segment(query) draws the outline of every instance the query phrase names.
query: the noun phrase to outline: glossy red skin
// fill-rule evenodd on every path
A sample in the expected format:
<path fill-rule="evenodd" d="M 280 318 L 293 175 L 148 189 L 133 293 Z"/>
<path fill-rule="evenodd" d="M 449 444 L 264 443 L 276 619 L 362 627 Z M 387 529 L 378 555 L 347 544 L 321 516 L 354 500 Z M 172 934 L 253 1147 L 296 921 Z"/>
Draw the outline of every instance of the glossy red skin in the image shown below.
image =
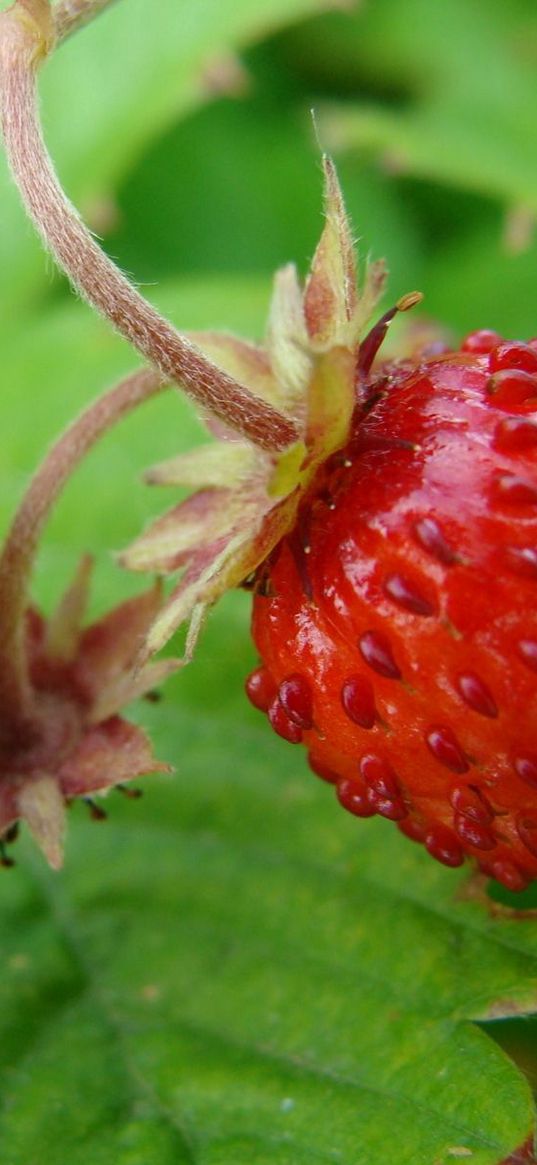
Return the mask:
<path fill-rule="evenodd" d="M 313 769 L 336 785 L 340 801 L 360 816 L 380 812 L 445 864 L 457 866 L 468 856 L 485 872 L 517 891 L 537 876 L 537 554 L 537 428 L 537 379 L 529 393 L 503 383 L 498 404 L 491 375 L 506 366 L 497 343 L 490 353 L 472 351 L 471 339 L 467 350 L 435 358 L 415 367 L 393 366 L 371 386 L 380 396 L 358 423 L 349 446 L 321 470 L 299 527 L 308 529 L 306 553 L 297 555 L 296 540 L 284 539 L 265 572 L 263 590 L 254 599 L 253 636 L 261 658 L 266 691 L 272 693 L 290 676 L 301 676 L 313 701 L 313 728 L 292 726 L 288 739 L 306 744 Z M 354 678 L 366 728 L 352 720 L 341 699 L 344 684 L 353 693 Z M 533 349 L 507 354 L 513 368 L 532 367 Z M 285 718 L 273 699 L 269 719 L 285 736 Z M 371 725 L 371 693 L 377 713 Z"/>

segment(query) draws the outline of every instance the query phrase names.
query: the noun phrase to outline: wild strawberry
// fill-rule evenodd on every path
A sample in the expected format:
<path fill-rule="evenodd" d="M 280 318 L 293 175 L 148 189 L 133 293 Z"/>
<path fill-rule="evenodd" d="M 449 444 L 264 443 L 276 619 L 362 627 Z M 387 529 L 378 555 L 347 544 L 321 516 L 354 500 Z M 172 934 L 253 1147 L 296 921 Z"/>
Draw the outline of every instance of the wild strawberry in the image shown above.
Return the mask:
<path fill-rule="evenodd" d="M 362 340 L 359 334 L 383 284 L 383 268 L 372 267 L 360 295 L 356 290 L 353 246 L 334 169 L 325 163 L 327 222 L 303 291 L 289 269 L 279 276 L 266 346 L 258 349 L 230 337 L 195 337 L 211 357 L 292 420 L 298 440 L 283 450 L 253 447 L 224 430 L 221 445 L 205 447 L 150 471 L 150 482 L 205 486 L 150 527 L 122 557 L 130 568 L 184 572 L 146 641 L 155 651 L 183 617 L 194 611 L 195 617 L 226 588 L 245 580 L 254 590 L 253 636 L 263 663 L 247 680 L 248 695 L 284 740 L 307 745 L 312 770 L 335 785 L 340 802 L 356 816 L 383 815 L 445 865 L 459 866 L 469 855 L 482 871 L 518 891 L 537 875 L 537 441 L 537 343 L 508 342 L 492 331 L 470 334 L 458 349 L 375 366 L 375 357 L 396 310 L 407 310 L 421 297 L 413 293 L 401 299 Z"/>
<path fill-rule="evenodd" d="M 358 356 L 357 406 L 349 442 L 320 468 L 299 508 L 295 529 L 284 537 L 259 573 L 253 616 L 253 635 L 263 663 L 247 680 L 247 694 L 285 740 L 305 743 L 313 772 L 334 785 L 341 805 L 360 818 L 380 813 L 447 866 L 459 866 L 467 855 L 485 872 L 512 890 L 522 890 L 537 873 L 537 342 L 507 342 L 494 333 L 481 331 L 468 336 L 459 350 L 361 373 Z"/>

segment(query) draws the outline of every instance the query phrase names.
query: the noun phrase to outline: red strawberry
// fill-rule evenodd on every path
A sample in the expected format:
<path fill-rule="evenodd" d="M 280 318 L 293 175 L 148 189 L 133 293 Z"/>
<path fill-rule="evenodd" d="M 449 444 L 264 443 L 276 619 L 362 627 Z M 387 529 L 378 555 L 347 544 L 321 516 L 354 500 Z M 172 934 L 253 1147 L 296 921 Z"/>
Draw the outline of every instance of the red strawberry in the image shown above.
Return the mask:
<path fill-rule="evenodd" d="M 233 427 L 215 426 L 219 441 L 152 468 L 147 478 L 153 483 L 194 486 L 197 492 L 156 520 L 121 557 L 128 567 L 180 576 L 146 639 L 145 654 L 158 650 L 183 619 L 192 618 L 187 647 L 190 652 L 204 611 L 229 587 L 246 582 L 255 588 L 253 632 L 263 663 L 248 680 L 249 697 L 286 741 L 306 743 L 313 770 L 335 785 L 341 803 L 357 816 L 384 815 L 446 865 L 460 866 L 467 854 L 486 873 L 517 890 L 537 875 L 537 342 L 508 344 L 491 331 L 471 334 L 459 350 L 374 367 L 374 358 L 393 315 L 416 304 L 422 296 L 410 292 L 362 339 L 363 329 L 384 287 L 384 265 L 370 264 L 359 281 L 352 237 L 334 167 L 324 160 L 326 222 L 304 287 L 290 266 L 277 275 L 265 344 L 259 347 L 217 333 L 195 337 L 208 358 L 278 412 L 295 436 L 288 446 L 262 421 L 254 441 L 238 410 Z"/>
<path fill-rule="evenodd" d="M 297 522 L 258 572 L 252 632 L 263 663 L 247 680 L 247 694 L 285 740 L 307 745 L 312 771 L 332 783 L 343 806 L 360 818 L 381 814 L 447 866 L 459 866 L 468 855 L 481 870 L 513 890 L 522 890 L 537 873 L 537 341 L 508 343 L 492 332 L 473 332 L 457 351 L 366 372 L 383 328 L 361 344 L 359 400 L 348 444 L 321 465 L 299 509 Z"/>

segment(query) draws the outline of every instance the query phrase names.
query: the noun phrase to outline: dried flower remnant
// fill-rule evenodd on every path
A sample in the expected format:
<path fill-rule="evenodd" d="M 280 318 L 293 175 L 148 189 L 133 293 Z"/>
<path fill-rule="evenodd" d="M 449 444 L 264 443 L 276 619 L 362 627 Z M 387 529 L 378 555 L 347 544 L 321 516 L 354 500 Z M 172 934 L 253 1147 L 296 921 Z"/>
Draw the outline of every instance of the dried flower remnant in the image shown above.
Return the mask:
<path fill-rule="evenodd" d="M 144 369 L 126 379 L 88 408 L 54 445 L 26 491 L 7 536 L 0 557 L 0 858 L 10 865 L 4 846 L 14 835 L 18 821 L 25 820 L 53 868 L 61 865 L 65 807 L 74 797 L 91 798 L 142 774 L 169 769 L 155 760 L 151 746 L 143 731 L 118 715 L 123 706 L 158 685 L 177 665 L 170 659 L 150 664 L 135 672 L 134 659 L 163 602 L 158 584 L 137 598 L 128 600 L 88 627 L 83 627 L 92 563 L 88 556 L 82 561 L 76 575 L 48 623 L 31 604 L 28 596 L 32 568 L 42 529 L 57 496 L 84 455 L 114 423 L 164 387 L 158 374 Z"/>

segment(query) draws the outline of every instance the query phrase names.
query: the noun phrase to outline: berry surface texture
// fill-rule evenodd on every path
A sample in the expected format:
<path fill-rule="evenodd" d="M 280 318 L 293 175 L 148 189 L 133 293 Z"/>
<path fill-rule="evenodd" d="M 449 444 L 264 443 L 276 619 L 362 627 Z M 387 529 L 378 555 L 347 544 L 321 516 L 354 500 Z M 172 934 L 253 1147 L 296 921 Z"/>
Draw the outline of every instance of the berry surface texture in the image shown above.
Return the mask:
<path fill-rule="evenodd" d="M 313 772 L 334 786 L 339 802 L 356 817 L 384 816 L 446 866 L 459 867 L 466 859 L 511 890 L 523 890 L 537 875 L 537 514 L 537 341 L 507 341 L 490 331 L 469 334 L 457 351 L 436 351 L 420 359 L 375 365 L 357 384 L 357 404 L 349 443 L 321 465 L 301 506 L 295 526 L 256 574 L 252 633 L 262 662 L 247 680 L 247 695 L 285 741 L 305 744 Z"/>

